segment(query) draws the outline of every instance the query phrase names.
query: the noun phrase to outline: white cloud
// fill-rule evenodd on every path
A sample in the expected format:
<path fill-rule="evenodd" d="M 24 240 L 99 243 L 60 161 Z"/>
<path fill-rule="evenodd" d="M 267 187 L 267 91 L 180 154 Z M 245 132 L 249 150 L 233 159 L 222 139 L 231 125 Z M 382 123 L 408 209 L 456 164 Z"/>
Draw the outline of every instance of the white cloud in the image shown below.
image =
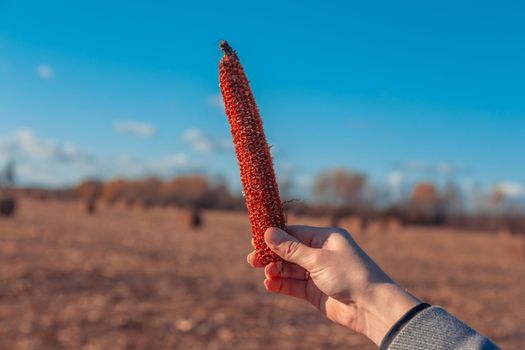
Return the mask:
<path fill-rule="evenodd" d="M 55 73 L 54 72 L 53 68 L 50 65 L 46 64 L 39 64 L 36 68 L 36 72 L 39 77 L 45 80 L 49 80 L 53 78 Z"/>
<path fill-rule="evenodd" d="M 153 136 L 156 130 L 154 126 L 151 124 L 143 122 L 131 121 L 120 121 L 115 123 L 115 130 L 119 132 L 124 134 L 128 134 L 136 136 L 148 138 Z"/>
<path fill-rule="evenodd" d="M 51 139 L 43 139 L 36 136 L 31 130 L 24 129 L 0 138 L 0 159 L 17 158 L 27 158 L 45 161 L 50 161 L 66 163 L 77 162 L 88 162 L 93 158 L 85 153 L 78 151 L 73 145 L 65 143 L 60 143 Z"/>
<path fill-rule="evenodd" d="M 403 162 L 400 166 L 400 170 L 411 172 L 432 174 L 439 175 L 456 175 L 465 171 L 463 167 L 442 162 L 435 164 L 417 160 Z"/>
<path fill-rule="evenodd" d="M 387 184 L 392 188 L 399 188 L 405 179 L 405 175 L 403 172 L 399 171 L 391 171 L 387 176 Z"/>
<path fill-rule="evenodd" d="M 190 144 L 194 151 L 201 153 L 205 153 L 220 152 L 228 151 L 233 148 L 232 142 L 228 139 L 217 139 L 208 135 L 199 129 L 187 129 L 183 134 L 183 140 Z"/>
<path fill-rule="evenodd" d="M 20 130 L 4 136 L 0 136 L 0 165 L 10 159 L 16 160 L 16 174 L 18 180 L 27 183 L 42 183 L 53 185 L 67 183 L 78 180 L 80 175 L 86 176 L 96 171 L 98 164 L 95 158 L 90 154 L 80 151 L 73 145 L 56 141 L 51 139 L 41 138 L 30 130 Z"/>
<path fill-rule="evenodd" d="M 411 161 L 407 161 L 400 165 L 403 170 L 417 172 L 424 172 L 428 171 L 429 167 L 430 166 L 426 163 L 422 161 L 413 160 Z"/>
<path fill-rule="evenodd" d="M 176 153 L 176 154 L 155 159 L 141 159 L 132 157 L 128 155 L 119 156 L 109 163 L 104 175 L 112 177 L 116 176 L 127 177 L 141 177 L 150 175 L 161 176 L 173 176 L 177 171 L 191 169 L 198 164 L 192 161 L 185 153 Z"/>
<path fill-rule="evenodd" d="M 403 190 L 403 186 L 406 180 L 406 175 L 404 172 L 396 170 L 391 172 L 387 175 L 386 183 L 391 196 L 391 199 L 395 201 L 401 199 Z"/>
<path fill-rule="evenodd" d="M 185 153 L 176 153 L 176 154 L 152 160 L 146 163 L 146 167 L 149 172 L 153 172 L 157 174 L 164 175 L 171 175 L 178 170 L 191 168 L 196 165 Z"/>
<path fill-rule="evenodd" d="M 313 186 L 314 182 L 314 178 L 312 176 L 308 175 L 300 175 L 296 177 L 296 180 L 297 186 L 304 190 L 305 189 L 309 189 Z"/>
<path fill-rule="evenodd" d="M 16 177 L 19 183 L 39 184 L 57 186 L 72 184 L 87 177 L 97 177 L 104 178 L 117 176 L 134 177 L 139 177 L 151 175 L 160 176 L 173 176 L 179 170 L 198 169 L 200 163 L 192 159 L 184 153 L 177 153 L 157 158 L 145 159 L 135 158 L 128 156 L 111 157 L 102 159 L 79 150 L 73 145 L 45 138 L 38 137 L 32 130 L 21 130 L 0 137 L 0 168 L 9 160 L 14 159 L 16 163 Z"/>
<path fill-rule="evenodd" d="M 175 166 L 184 167 L 190 165 L 190 160 L 188 156 L 184 153 L 178 153 L 174 155 L 167 158 L 166 159 L 167 162 Z"/>
<path fill-rule="evenodd" d="M 440 174 L 445 175 L 452 175 L 464 172 L 466 170 L 461 166 L 459 166 L 446 163 L 440 163 L 435 166 L 435 171 Z"/>
<path fill-rule="evenodd" d="M 224 104 L 223 98 L 221 94 L 214 94 L 209 96 L 207 101 L 209 105 L 218 109 L 224 112 L 225 109 Z"/>
<path fill-rule="evenodd" d="M 504 181 L 502 182 L 501 182 L 495 186 L 495 190 L 499 191 L 499 192 L 508 197 L 514 198 L 521 197 L 525 197 L 525 186 L 521 183 L 509 181 Z"/>

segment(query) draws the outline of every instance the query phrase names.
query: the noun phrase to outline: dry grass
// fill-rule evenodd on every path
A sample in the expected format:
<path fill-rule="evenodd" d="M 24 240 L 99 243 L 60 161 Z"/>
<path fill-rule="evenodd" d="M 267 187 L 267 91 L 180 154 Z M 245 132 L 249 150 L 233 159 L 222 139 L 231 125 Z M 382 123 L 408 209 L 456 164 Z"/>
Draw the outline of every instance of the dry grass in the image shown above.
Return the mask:
<path fill-rule="evenodd" d="M 245 255 L 250 249 L 250 232 L 246 216 L 238 213 L 206 212 L 205 226 L 194 232 L 177 223 L 177 213 L 172 209 L 130 210 L 102 207 L 93 215 L 88 215 L 75 204 L 22 200 L 15 219 L 0 219 L 0 349 L 228 349 L 318 349 L 345 348 L 374 349 L 369 341 L 326 321 L 309 306 L 299 301 L 266 293 L 262 287 L 263 273 L 249 268 L 245 262 Z M 525 348 L 525 258 L 511 253 L 516 240 L 475 233 L 454 232 L 450 230 L 413 228 L 397 233 L 356 235 L 356 239 L 398 281 L 425 300 L 443 306 L 506 348 Z"/>

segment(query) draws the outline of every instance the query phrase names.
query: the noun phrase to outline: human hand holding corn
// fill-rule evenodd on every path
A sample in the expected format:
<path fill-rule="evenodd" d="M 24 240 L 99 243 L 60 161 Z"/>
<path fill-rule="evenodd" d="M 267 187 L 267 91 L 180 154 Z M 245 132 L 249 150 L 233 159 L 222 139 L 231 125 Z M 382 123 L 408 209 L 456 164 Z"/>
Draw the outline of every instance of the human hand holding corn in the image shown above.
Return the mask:
<path fill-rule="evenodd" d="M 265 234 L 265 241 L 269 248 L 284 260 L 270 263 L 264 267 L 256 257 L 255 251 L 250 253 L 247 258 L 249 264 L 254 267 L 264 268 L 266 277 L 264 284 L 268 291 L 296 297 L 308 301 L 329 319 L 354 331 L 365 335 L 378 345 L 392 326 L 408 311 L 421 302 L 399 286 L 362 250 L 347 231 L 339 228 L 322 228 L 306 226 L 287 226 L 285 231 L 275 228 L 268 229 Z"/>

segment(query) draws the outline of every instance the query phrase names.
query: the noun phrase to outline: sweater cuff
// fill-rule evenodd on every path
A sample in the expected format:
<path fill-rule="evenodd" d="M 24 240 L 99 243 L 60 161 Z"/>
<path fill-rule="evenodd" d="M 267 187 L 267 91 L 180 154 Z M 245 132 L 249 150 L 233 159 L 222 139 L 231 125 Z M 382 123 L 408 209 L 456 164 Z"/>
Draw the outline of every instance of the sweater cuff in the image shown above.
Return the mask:
<path fill-rule="evenodd" d="M 406 315 L 399 321 L 403 321 L 405 317 L 410 319 L 400 326 L 395 325 L 382 342 L 380 349 L 397 350 L 419 350 L 423 349 L 444 350 L 456 349 L 481 350 L 494 350 L 500 348 L 488 338 L 480 334 L 460 320 L 450 314 L 440 307 L 433 306 L 424 308 L 420 305 L 421 310 L 415 312 L 412 310 L 408 312 L 412 315 Z"/>
<path fill-rule="evenodd" d="M 418 314 L 424 310 L 430 307 L 431 305 L 427 303 L 421 303 L 411 309 L 395 323 L 383 339 L 380 345 L 380 350 L 388 349 L 391 343 L 398 334 L 403 327 Z"/>

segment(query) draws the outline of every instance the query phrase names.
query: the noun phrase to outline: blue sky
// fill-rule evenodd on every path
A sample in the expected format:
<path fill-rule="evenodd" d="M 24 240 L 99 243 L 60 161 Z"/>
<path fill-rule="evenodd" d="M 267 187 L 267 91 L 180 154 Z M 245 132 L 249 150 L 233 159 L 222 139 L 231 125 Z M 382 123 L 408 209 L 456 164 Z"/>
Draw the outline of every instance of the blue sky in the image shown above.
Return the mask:
<path fill-rule="evenodd" d="M 217 64 L 221 56 L 217 45 L 224 37 L 238 50 L 257 98 L 280 177 L 291 177 L 304 186 L 322 169 L 341 166 L 366 172 L 376 182 L 424 179 L 443 181 L 447 179 L 488 187 L 499 183 L 512 184 L 517 193 L 525 194 L 525 163 L 523 159 L 525 140 L 525 4 L 521 1 L 371 1 L 365 2 L 275 1 L 255 2 L 239 1 L 161 2 L 141 1 L 0 1 L 0 162 L 15 155 L 22 181 L 47 184 L 70 183 L 90 175 L 105 176 L 155 174 L 166 176 L 191 170 L 224 175 L 233 184 L 238 183 L 238 171 L 229 140 L 229 129 L 218 96 Z"/>

